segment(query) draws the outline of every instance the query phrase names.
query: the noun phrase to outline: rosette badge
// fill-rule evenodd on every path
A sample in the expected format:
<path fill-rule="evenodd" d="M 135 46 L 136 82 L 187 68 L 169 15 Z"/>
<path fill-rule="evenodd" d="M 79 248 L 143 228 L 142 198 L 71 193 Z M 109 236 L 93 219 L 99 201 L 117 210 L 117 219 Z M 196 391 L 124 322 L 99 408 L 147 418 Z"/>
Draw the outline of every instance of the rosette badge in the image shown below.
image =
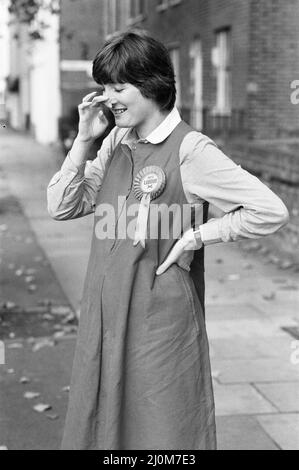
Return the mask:
<path fill-rule="evenodd" d="M 133 187 L 135 197 L 141 201 L 139 207 L 134 240 L 134 247 L 140 242 L 143 247 L 145 247 L 145 240 L 147 232 L 147 224 L 150 205 L 151 200 L 157 198 L 163 191 L 166 185 L 166 177 L 164 172 L 159 166 L 148 166 L 139 171 L 134 180 Z"/>

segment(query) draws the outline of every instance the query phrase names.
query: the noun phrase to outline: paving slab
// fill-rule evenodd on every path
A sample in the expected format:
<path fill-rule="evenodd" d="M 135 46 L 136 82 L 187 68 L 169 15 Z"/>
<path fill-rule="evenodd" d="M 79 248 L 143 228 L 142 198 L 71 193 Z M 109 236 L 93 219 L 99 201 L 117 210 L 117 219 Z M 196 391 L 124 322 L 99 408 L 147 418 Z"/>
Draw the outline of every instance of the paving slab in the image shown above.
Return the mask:
<path fill-rule="evenodd" d="M 279 447 L 271 438 L 258 422 L 255 417 L 245 416 L 222 416 L 216 418 L 218 450 L 279 450 Z"/>
<path fill-rule="evenodd" d="M 277 412 L 277 408 L 275 407 L 249 384 L 223 385 L 215 385 L 214 386 L 214 393 L 216 409 L 216 416 L 243 415 L 253 415 L 253 414 Z"/>
<path fill-rule="evenodd" d="M 273 338 L 282 334 L 281 327 L 287 325 L 296 325 L 298 324 L 291 319 L 283 318 L 276 322 L 272 320 L 263 317 L 257 318 L 252 318 L 233 320 L 226 320 L 225 322 L 220 320 L 209 320 L 209 307 L 207 307 L 207 331 L 210 339 L 221 339 L 225 338 L 228 339 L 236 336 L 245 340 L 255 337 L 256 338 L 270 337 Z"/>
<path fill-rule="evenodd" d="M 249 338 L 241 338 L 238 336 L 233 336 L 226 338 L 222 338 L 210 339 L 210 345 L 213 350 L 213 356 L 217 359 L 255 359 L 280 357 L 288 358 L 291 353 L 291 344 L 292 340 L 289 335 L 282 334 L 274 337 L 264 337 L 256 336 Z"/>
<path fill-rule="evenodd" d="M 284 358 L 245 360 L 218 360 L 214 358 L 211 359 L 213 370 L 218 370 L 219 374 L 218 379 L 220 383 L 239 383 L 270 382 L 299 382 L 299 370 L 298 365 L 292 364 L 289 358 Z"/>
<path fill-rule="evenodd" d="M 276 406 L 279 411 L 284 412 L 299 412 L 299 382 L 286 382 L 284 383 L 276 383 L 262 384 L 256 383 L 255 386 L 263 395 L 267 399 Z"/>
<path fill-rule="evenodd" d="M 262 416 L 258 416 L 257 419 L 259 423 L 265 431 L 282 450 L 299 450 L 299 414 L 278 414 L 276 415 Z"/>
<path fill-rule="evenodd" d="M 58 450 L 60 446 L 68 398 L 68 394 L 62 389 L 69 385 L 74 348 L 75 338 L 67 338 L 59 341 L 55 347 L 44 347 L 36 352 L 32 352 L 32 346 L 23 341 L 23 349 L 10 349 L 6 347 L 13 342 L 5 342 L 6 348 L 6 364 L 0 367 L 0 400 L 1 404 L 0 423 L 0 444 L 7 446 L 9 450 Z M 33 406 L 39 403 L 50 404 L 53 408 L 47 413 L 39 413 L 33 410 Z M 23 396 L 26 391 L 40 392 L 40 397 L 29 401 Z M 19 379 L 24 376 L 29 379 L 28 383 L 22 384 Z M 46 416 L 48 413 L 57 415 L 57 419 L 51 419 Z M 15 371 L 9 374 L 11 370 Z"/>
<path fill-rule="evenodd" d="M 262 314 L 255 306 L 248 303 L 242 304 L 244 305 L 238 304 L 210 305 L 207 305 L 206 309 L 206 313 L 207 317 L 211 322 L 216 320 L 217 321 L 238 320 L 256 318 L 260 318 Z"/>

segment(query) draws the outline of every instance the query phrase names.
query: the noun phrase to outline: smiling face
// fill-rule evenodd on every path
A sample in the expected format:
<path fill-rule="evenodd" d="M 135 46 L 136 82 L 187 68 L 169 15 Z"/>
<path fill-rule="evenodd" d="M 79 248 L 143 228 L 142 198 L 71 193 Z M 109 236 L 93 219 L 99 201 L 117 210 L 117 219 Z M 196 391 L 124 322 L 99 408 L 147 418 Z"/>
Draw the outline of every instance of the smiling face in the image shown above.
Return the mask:
<path fill-rule="evenodd" d="M 115 122 L 117 126 L 126 128 L 133 127 L 135 128 L 140 137 L 145 137 L 164 119 L 164 115 L 154 101 L 143 97 L 139 89 L 130 83 L 117 83 L 113 84 L 106 84 L 104 87 L 104 95 L 108 97 L 108 101 L 105 103 L 113 113 L 115 118 Z"/>

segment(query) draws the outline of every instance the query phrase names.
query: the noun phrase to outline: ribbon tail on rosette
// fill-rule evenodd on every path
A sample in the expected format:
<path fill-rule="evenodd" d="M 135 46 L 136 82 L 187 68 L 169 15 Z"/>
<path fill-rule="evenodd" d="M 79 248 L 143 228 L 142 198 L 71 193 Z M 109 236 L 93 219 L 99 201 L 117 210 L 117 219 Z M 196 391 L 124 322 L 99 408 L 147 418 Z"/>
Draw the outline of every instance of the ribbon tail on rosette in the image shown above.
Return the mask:
<path fill-rule="evenodd" d="M 140 242 L 141 246 L 145 249 L 145 240 L 147 236 L 147 228 L 149 211 L 151 198 L 151 193 L 145 193 L 142 197 L 139 207 L 136 225 L 135 234 L 133 245 L 136 246 Z"/>

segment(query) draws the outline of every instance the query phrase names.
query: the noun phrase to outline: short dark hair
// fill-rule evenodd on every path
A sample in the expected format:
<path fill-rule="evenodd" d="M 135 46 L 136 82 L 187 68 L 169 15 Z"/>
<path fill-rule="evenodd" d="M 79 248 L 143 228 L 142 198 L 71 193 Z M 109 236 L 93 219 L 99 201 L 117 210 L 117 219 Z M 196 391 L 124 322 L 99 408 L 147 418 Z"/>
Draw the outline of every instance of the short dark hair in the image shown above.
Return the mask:
<path fill-rule="evenodd" d="M 172 63 L 167 49 L 163 44 L 147 34 L 147 32 L 139 30 L 132 30 L 115 35 L 109 39 L 97 53 L 93 62 L 93 78 L 98 84 L 103 85 L 110 83 L 129 83 L 137 87 L 145 98 L 153 100 L 157 103 L 161 110 L 170 110 L 174 107 L 176 96 L 175 77 Z"/>

